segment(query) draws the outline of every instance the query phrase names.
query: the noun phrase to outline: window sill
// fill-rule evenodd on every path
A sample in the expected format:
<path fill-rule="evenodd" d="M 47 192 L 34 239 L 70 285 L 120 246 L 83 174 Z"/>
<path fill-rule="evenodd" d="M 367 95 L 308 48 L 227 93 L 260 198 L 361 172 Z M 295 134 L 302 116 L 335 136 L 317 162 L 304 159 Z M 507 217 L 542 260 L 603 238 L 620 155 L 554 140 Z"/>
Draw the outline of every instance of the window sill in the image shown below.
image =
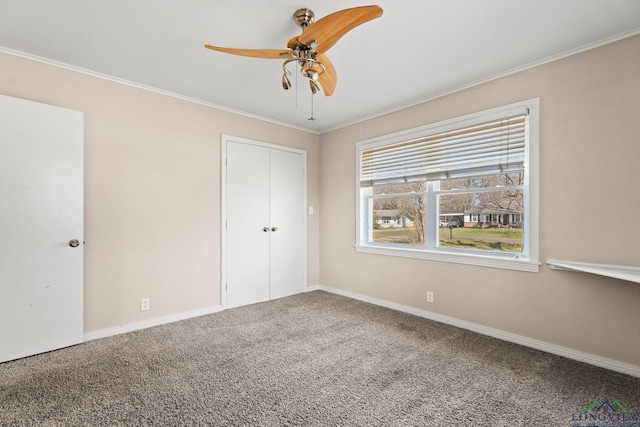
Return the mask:
<path fill-rule="evenodd" d="M 539 273 L 540 262 L 527 259 L 521 259 L 466 253 L 457 253 L 444 251 L 424 250 L 425 249 L 417 250 L 409 248 L 373 246 L 371 245 L 355 245 L 356 252 L 363 253 L 411 258 L 454 263 L 504 269 Z"/>

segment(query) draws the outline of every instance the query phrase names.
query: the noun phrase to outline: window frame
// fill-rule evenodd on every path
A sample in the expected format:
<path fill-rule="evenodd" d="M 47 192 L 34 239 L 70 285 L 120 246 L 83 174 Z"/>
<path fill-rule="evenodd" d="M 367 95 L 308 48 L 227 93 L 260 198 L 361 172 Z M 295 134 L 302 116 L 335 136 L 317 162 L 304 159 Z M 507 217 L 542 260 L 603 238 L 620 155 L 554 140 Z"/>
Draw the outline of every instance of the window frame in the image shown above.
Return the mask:
<path fill-rule="evenodd" d="M 356 242 L 355 246 L 356 252 L 392 256 L 396 256 L 523 271 L 532 272 L 539 272 L 539 183 L 539 97 L 458 117 L 419 127 L 358 142 L 356 146 Z M 369 204 L 372 199 L 372 187 L 360 187 L 361 169 L 361 155 L 364 150 L 402 142 L 476 125 L 494 120 L 502 119 L 524 109 L 528 110 L 527 134 L 524 159 L 525 183 L 523 190 L 524 208 L 524 229 L 523 242 L 525 249 L 522 254 L 485 251 L 472 251 L 454 248 L 438 247 L 435 236 L 427 229 L 427 247 L 415 247 L 408 245 L 368 242 L 371 217 Z M 437 198 L 439 191 L 433 188 L 434 181 L 428 181 L 426 215 L 436 219 L 426 222 L 428 226 L 433 221 L 437 226 L 440 220 L 437 205 Z"/>

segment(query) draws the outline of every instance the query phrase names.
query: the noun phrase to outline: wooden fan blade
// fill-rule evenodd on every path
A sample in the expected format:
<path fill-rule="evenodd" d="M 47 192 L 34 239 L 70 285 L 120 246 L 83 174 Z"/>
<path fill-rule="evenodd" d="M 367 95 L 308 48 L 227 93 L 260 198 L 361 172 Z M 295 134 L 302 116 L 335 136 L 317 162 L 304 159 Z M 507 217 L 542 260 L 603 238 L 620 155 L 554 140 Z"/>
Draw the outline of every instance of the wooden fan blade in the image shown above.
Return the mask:
<path fill-rule="evenodd" d="M 378 6 L 363 6 L 354 8 L 342 10 L 326 16 L 313 24 L 297 38 L 300 42 L 307 45 L 315 41 L 319 44 L 315 50 L 318 53 L 324 53 L 334 45 L 341 37 L 354 28 L 364 23 L 382 16 L 383 10 Z"/>
<path fill-rule="evenodd" d="M 323 64 L 325 68 L 323 74 L 322 72 L 318 78 L 318 82 L 321 86 L 324 92 L 325 96 L 331 96 L 336 88 L 337 82 L 337 74 L 334 66 L 327 56 L 323 54 L 319 54 L 316 59 Z M 320 66 L 314 67 L 314 69 L 320 73 L 322 70 Z"/>
<path fill-rule="evenodd" d="M 229 48 L 217 46 L 206 44 L 205 47 L 212 50 L 235 55 L 250 57 L 270 59 L 286 59 L 291 56 L 292 52 L 291 49 L 241 49 Z"/>

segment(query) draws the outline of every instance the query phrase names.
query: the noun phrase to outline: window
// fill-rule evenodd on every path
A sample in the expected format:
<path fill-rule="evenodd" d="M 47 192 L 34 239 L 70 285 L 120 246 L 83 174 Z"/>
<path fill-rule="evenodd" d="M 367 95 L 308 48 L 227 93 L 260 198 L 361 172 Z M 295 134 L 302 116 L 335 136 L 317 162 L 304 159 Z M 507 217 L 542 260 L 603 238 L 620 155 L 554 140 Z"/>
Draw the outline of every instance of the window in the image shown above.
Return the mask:
<path fill-rule="evenodd" d="M 537 150 L 539 99 L 535 99 L 357 143 L 357 204 L 358 220 L 356 249 L 360 252 L 412 257 L 538 272 Z M 393 227 L 387 226 L 389 214 L 393 213 Z"/>

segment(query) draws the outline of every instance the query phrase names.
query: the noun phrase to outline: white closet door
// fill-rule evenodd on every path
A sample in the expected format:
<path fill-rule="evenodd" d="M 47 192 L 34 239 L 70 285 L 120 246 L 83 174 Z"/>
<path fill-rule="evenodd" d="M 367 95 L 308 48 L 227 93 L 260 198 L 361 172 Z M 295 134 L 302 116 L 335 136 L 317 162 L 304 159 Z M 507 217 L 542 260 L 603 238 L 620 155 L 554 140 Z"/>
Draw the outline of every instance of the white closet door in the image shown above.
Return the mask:
<path fill-rule="evenodd" d="M 253 145 L 228 141 L 226 148 L 227 160 L 226 173 L 226 235 L 226 273 L 227 307 L 235 307 L 270 300 L 269 280 L 269 242 L 270 232 L 269 209 L 269 149 Z"/>
<path fill-rule="evenodd" d="M 225 204 L 223 215 L 226 225 L 223 236 L 223 287 L 223 303 L 230 308 L 282 297 L 303 292 L 306 274 L 305 172 L 306 160 L 304 152 L 252 141 L 223 137 L 225 152 L 225 179 L 223 193 Z"/>
<path fill-rule="evenodd" d="M 304 169 L 303 158 L 301 154 L 273 149 L 270 154 L 270 211 L 271 223 L 270 250 L 271 259 L 270 270 L 271 300 L 302 292 L 304 284 L 305 263 L 304 236 L 305 230 Z"/>
<path fill-rule="evenodd" d="M 0 212 L 0 362 L 7 361 L 83 342 L 83 115 L 79 112 L 0 95 L 0 198 L 2 205 Z"/>

